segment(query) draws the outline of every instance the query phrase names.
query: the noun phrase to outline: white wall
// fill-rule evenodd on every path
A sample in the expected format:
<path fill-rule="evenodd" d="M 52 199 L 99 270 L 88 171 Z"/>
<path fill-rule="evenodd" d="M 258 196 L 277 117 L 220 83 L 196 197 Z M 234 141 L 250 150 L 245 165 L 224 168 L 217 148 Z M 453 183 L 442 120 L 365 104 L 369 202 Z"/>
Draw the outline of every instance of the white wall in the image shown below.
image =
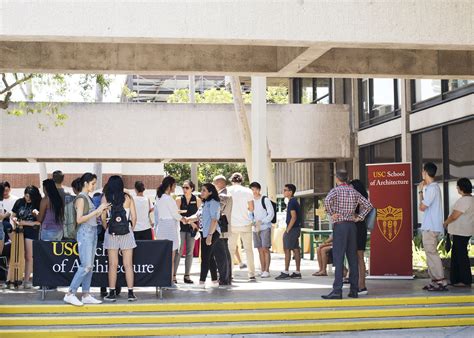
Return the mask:
<path fill-rule="evenodd" d="M 70 116 L 63 127 L 50 127 L 44 132 L 37 127 L 38 114 L 18 117 L 0 113 L 0 154 L 4 160 L 26 158 L 42 161 L 55 161 L 59 159 L 91 161 L 114 161 L 121 162 L 125 160 L 144 162 L 174 159 L 185 162 L 191 159 L 202 161 L 214 161 L 243 160 L 243 154 L 235 119 L 234 106 L 230 104 L 140 104 L 87 103 L 83 104 L 70 104 L 60 109 Z M 273 159 L 283 160 L 292 159 L 327 159 L 350 158 L 350 150 L 349 107 L 344 105 L 275 105 L 268 105 L 267 122 L 269 144 Z"/>

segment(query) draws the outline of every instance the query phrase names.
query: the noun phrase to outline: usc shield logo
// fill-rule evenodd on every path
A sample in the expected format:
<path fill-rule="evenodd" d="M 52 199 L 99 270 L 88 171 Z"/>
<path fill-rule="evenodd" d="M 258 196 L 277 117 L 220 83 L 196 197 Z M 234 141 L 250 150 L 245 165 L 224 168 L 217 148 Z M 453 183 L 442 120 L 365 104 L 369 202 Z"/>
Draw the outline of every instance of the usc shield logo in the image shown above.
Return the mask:
<path fill-rule="evenodd" d="M 391 206 L 387 206 L 386 208 L 381 209 L 377 209 L 377 224 L 382 235 L 388 242 L 392 242 L 396 238 L 399 233 L 402 226 L 403 216 L 403 208 L 395 208 Z"/>

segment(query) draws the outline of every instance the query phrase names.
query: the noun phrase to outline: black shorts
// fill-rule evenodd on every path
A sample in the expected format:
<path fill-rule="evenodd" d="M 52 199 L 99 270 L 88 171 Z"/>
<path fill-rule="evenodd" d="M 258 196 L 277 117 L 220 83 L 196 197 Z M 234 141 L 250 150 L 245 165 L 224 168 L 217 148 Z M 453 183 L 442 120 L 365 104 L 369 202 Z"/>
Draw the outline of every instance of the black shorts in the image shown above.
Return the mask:
<path fill-rule="evenodd" d="M 283 236 L 283 246 L 285 250 L 288 250 L 299 249 L 299 240 L 301 231 L 300 227 L 296 228 L 293 227 L 287 234 L 286 230 Z"/>
<path fill-rule="evenodd" d="M 366 247 L 366 244 L 368 236 L 367 230 L 367 226 L 365 222 L 358 222 L 356 223 L 357 233 L 357 250 L 360 251 L 365 251 Z"/>
<path fill-rule="evenodd" d="M 134 231 L 134 236 L 135 240 L 152 240 L 152 228 L 141 231 Z"/>
<path fill-rule="evenodd" d="M 25 239 L 38 240 L 39 238 L 39 227 L 25 226 L 23 227 L 24 231 L 24 237 Z"/>

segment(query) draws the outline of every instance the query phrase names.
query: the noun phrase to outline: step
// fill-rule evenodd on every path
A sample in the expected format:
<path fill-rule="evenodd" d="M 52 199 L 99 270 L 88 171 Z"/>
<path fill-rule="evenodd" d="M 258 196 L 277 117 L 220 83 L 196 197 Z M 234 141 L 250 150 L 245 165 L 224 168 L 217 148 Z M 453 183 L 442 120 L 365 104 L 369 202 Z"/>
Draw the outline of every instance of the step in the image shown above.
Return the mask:
<path fill-rule="evenodd" d="M 228 313 L 214 312 L 203 314 L 186 314 L 176 315 L 164 314 L 114 315 L 109 314 L 78 316 L 6 316 L 0 317 L 0 327 L 11 326 L 57 326 L 59 322 L 63 325 L 106 325 L 129 324 L 172 324 L 183 323 L 252 322 L 281 321 L 296 321 L 338 319 L 369 318 L 406 317 L 411 317 L 461 315 L 474 315 L 474 306 L 459 306 L 455 307 L 426 307 L 404 308 L 345 310 L 305 311 L 283 312 L 264 312 L 244 311 Z"/>
<path fill-rule="evenodd" d="M 49 305 L 0 305 L 0 337 L 36 337 L 99 336 L 153 336 L 247 334 L 284 333 L 308 333 L 365 330 L 460 326 L 474 325 L 474 296 L 433 296 L 427 297 L 393 298 L 371 298 L 338 300 L 272 301 L 262 302 L 160 303 L 106 304 L 76 307 L 65 304 Z"/>
<path fill-rule="evenodd" d="M 121 303 L 93 305 L 87 305 L 80 307 L 76 307 L 66 304 L 24 305 L 0 305 L 0 314 L 33 314 L 62 313 L 109 313 L 132 312 L 161 312 L 198 311 L 221 311 L 244 310 L 277 309 L 331 308 L 358 307 L 380 306 L 413 305 L 451 304 L 474 303 L 474 295 L 468 296 L 443 296 L 421 297 L 387 298 L 368 298 L 332 300 L 278 301 L 254 302 L 213 302 L 191 303 L 167 303 L 163 302 L 151 303 Z"/>
<path fill-rule="evenodd" d="M 309 333 L 389 329 L 412 328 L 446 327 L 457 326 L 474 326 L 474 317 L 440 317 L 442 318 L 418 319 L 373 320 L 334 322 L 319 322 L 279 323 L 251 325 L 242 322 L 237 325 L 207 325 L 163 326 L 125 326 L 119 325 L 111 327 L 79 328 L 56 328 L 40 329 L 36 328 L 26 329 L 7 329 L 1 331 L 1 338 L 19 337 L 60 337 L 81 336 L 88 337 L 106 336 L 110 337 L 125 336 L 168 336 L 244 334 L 287 333 Z"/>

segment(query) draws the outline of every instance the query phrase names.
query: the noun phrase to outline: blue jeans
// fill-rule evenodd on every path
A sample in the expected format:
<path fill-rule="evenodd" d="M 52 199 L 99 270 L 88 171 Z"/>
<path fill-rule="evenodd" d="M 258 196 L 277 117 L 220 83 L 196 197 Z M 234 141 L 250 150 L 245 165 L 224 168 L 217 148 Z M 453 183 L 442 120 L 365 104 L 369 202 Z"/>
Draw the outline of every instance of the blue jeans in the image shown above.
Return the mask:
<path fill-rule="evenodd" d="M 63 235 L 63 229 L 61 228 L 59 229 L 42 229 L 40 235 L 40 239 L 44 241 L 59 241 L 62 239 Z"/>
<path fill-rule="evenodd" d="M 75 293 L 82 284 L 82 293 L 89 293 L 92 277 L 97 244 L 97 226 L 92 226 L 85 224 L 81 224 L 77 233 L 77 239 L 80 263 L 78 270 L 75 274 L 73 279 L 69 288 L 70 292 Z"/>

